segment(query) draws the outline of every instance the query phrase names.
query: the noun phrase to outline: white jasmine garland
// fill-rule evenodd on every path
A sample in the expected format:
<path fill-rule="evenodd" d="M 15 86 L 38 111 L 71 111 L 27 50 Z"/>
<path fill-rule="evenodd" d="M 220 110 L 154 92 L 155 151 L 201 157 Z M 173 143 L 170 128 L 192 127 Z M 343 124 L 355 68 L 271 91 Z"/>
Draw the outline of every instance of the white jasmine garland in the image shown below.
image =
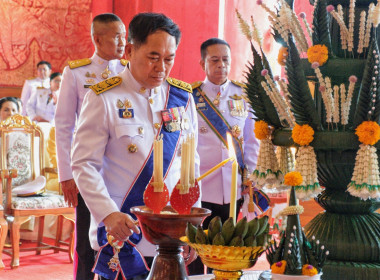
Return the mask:
<path fill-rule="evenodd" d="M 367 48 L 368 48 L 370 40 L 371 28 L 373 20 L 373 14 L 375 6 L 374 3 L 371 3 L 369 6 L 367 18 L 366 25 L 365 35 L 364 40 L 364 47 Z"/>
<path fill-rule="evenodd" d="M 347 49 L 347 34 L 344 29 L 340 27 L 340 31 L 341 43 L 342 49 L 345 50 Z M 337 6 L 339 18 L 343 19 L 344 14 L 342 6 L 340 4 Z"/>
<path fill-rule="evenodd" d="M 360 15 L 359 33 L 359 39 L 357 51 L 359 54 L 363 52 L 364 44 L 365 30 L 366 12 L 364 11 L 362 11 Z"/>
<path fill-rule="evenodd" d="M 341 116 L 341 121 L 342 125 L 344 125 L 348 124 L 348 114 L 346 114 L 346 92 L 345 85 L 342 83 L 340 86 L 340 92 Z"/>
<path fill-rule="evenodd" d="M 349 25 L 348 29 L 349 33 L 348 40 L 348 51 L 352 51 L 354 46 L 353 37 L 354 39 L 354 32 L 355 14 L 355 6 L 356 0 L 350 0 L 349 9 Z"/>
<path fill-rule="evenodd" d="M 341 30 L 345 35 L 346 40 L 349 40 L 350 36 L 349 31 L 346 26 L 344 20 L 340 16 L 335 10 L 334 6 L 333 5 L 329 5 L 327 8 L 327 10 L 337 22 Z"/>
<path fill-rule="evenodd" d="M 333 122 L 337 124 L 340 120 L 340 114 L 339 116 L 340 111 L 339 104 L 339 86 L 335 85 L 333 88 L 334 92 L 334 103 L 333 118 Z"/>
<path fill-rule="evenodd" d="M 295 170 L 301 173 L 302 177 L 303 177 L 303 181 L 300 186 L 296 186 L 295 189 L 297 198 L 304 200 L 308 200 L 316 196 L 320 191 L 320 187 L 319 182 L 317 176 L 317 165 L 316 156 L 313 147 L 309 146 L 301 146 L 298 151 L 296 157 L 296 163 Z"/>

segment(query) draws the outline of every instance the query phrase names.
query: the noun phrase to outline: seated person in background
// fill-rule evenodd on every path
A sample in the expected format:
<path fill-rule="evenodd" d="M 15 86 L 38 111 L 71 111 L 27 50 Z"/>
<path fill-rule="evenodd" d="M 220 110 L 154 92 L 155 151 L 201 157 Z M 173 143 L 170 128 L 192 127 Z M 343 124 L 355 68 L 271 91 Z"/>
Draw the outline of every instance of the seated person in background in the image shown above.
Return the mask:
<path fill-rule="evenodd" d="M 42 122 L 52 122 L 54 119 L 56 104 L 61 82 L 61 73 L 57 72 L 50 75 L 50 88 L 38 88 L 33 90 L 30 98 L 26 105 L 26 110 L 27 114 L 33 121 Z"/>
<path fill-rule="evenodd" d="M 12 97 L 5 97 L 0 99 L 0 120 L 3 121 L 7 119 L 8 117 L 19 113 L 19 110 L 20 108 L 16 98 Z"/>
<path fill-rule="evenodd" d="M 24 105 L 22 111 L 20 112 L 22 115 L 26 115 L 26 105 L 31 95 L 32 91 L 32 89 L 34 89 L 38 87 L 49 88 L 50 86 L 49 81 L 49 77 L 51 73 L 51 65 L 49 62 L 45 61 L 40 61 L 37 65 L 37 77 L 28 79 L 25 82 L 22 90 L 21 97 L 22 104 Z"/>

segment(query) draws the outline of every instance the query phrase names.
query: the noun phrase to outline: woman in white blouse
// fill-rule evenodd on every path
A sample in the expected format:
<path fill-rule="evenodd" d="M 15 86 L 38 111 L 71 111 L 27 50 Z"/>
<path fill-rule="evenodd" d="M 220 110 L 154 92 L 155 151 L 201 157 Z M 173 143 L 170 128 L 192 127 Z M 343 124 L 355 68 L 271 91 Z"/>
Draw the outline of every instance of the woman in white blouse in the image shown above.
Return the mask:
<path fill-rule="evenodd" d="M 33 91 L 29 100 L 26 105 L 26 110 L 27 114 L 33 121 L 40 122 L 53 122 L 55 113 L 57 99 L 60 87 L 61 81 L 61 73 L 55 72 L 50 75 L 50 89 L 44 88 L 38 88 Z"/>

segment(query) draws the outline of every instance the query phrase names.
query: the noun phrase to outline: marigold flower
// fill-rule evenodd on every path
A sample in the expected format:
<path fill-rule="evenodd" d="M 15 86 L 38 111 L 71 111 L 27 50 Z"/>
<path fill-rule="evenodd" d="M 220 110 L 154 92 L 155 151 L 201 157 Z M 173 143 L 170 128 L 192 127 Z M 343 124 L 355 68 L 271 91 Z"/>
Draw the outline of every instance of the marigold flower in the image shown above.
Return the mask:
<path fill-rule="evenodd" d="M 318 62 L 320 67 L 321 66 L 328 60 L 328 50 L 326 46 L 324 45 L 313 45 L 315 46 L 311 46 L 307 51 L 308 60 L 311 64 L 315 62 Z"/>
<path fill-rule="evenodd" d="M 279 51 L 277 60 L 278 62 L 281 66 L 285 66 L 286 64 L 286 59 L 288 56 L 288 48 L 284 47 L 281 47 Z"/>
<path fill-rule="evenodd" d="M 277 262 L 273 264 L 272 263 L 271 269 L 272 273 L 279 274 L 284 274 L 286 268 L 287 262 L 284 260 Z"/>
<path fill-rule="evenodd" d="M 270 133 L 269 127 L 267 123 L 264 121 L 259 120 L 261 121 L 255 121 L 255 130 L 254 128 L 255 137 L 260 140 L 262 140 L 267 139 Z"/>
<path fill-rule="evenodd" d="M 287 173 L 284 177 L 284 184 L 290 186 L 298 186 L 302 184 L 303 178 L 300 172 L 295 171 Z"/>
<path fill-rule="evenodd" d="M 308 145 L 313 141 L 314 137 L 313 138 L 314 132 L 314 131 L 312 127 L 306 124 L 304 125 L 300 125 L 296 124 L 293 129 L 292 132 L 292 137 L 294 142 L 302 146 L 307 145 Z"/>
<path fill-rule="evenodd" d="M 303 264 L 302 271 L 302 275 L 310 276 L 314 276 L 314 275 L 318 274 L 318 273 L 317 269 L 313 266 L 309 264 L 305 264 L 304 266 Z"/>
<path fill-rule="evenodd" d="M 377 143 L 380 138 L 380 127 L 376 122 L 370 121 L 363 121 L 356 129 L 356 130 L 355 134 L 359 137 L 359 141 L 364 144 L 369 145 L 373 145 Z"/>

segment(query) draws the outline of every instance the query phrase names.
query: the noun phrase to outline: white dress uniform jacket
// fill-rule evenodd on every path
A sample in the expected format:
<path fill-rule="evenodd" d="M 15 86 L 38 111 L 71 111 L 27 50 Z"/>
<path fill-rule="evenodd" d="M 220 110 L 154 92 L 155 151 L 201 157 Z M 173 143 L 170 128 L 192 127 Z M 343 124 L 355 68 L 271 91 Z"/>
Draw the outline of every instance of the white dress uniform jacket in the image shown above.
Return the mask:
<path fill-rule="evenodd" d="M 98 95 L 91 91 L 85 97 L 81 114 L 79 118 L 78 128 L 74 141 L 73 158 L 72 165 L 74 178 L 81 194 L 85 201 L 91 213 L 90 242 L 94 250 L 99 250 L 96 233 L 98 226 L 103 226 L 102 220 L 112 213 L 120 210 L 124 198 L 147 157 L 159 130 L 155 124 L 160 124 L 162 119 L 161 112 L 165 107 L 165 102 L 168 95 L 169 84 L 166 80 L 160 87 L 140 93 L 141 86 L 133 77 L 129 69 L 125 68 L 118 76 L 122 78 L 122 83 Z M 188 134 L 194 133 L 197 142 L 197 114 L 192 96 L 191 95 L 184 117 L 188 119 L 190 124 L 187 130 L 183 130 L 179 144 Z M 177 150 L 165 181 L 170 194 L 180 178 L 180 151 Z M 119 118 L 117 103 L 119 99 L 124 102 L 128 98 L 134 111 L 134 117 L 129 119 Z M 145 256 L 155 256 L 154 247 L 143 238 L 137 245 L 137 249 Z M 199 157 L 196 152 L 195 159 L 195 175 L 199 177 Z M 137 145 L 137 151 L 133 153 L 129 152 L 128 146 L 132 144 Z M 200 207 L 200 198 L 196 205 Z"/>
<path fill-rule="evenodd" d="M 41 88 L 33 89 L 31 96 L 28 101 L 26 105 L 26 109 L 27 113 L 31 120 L 36 116 L 40 116 L 46 120 L 52 123 L 54 120 L 55 111 L 56 105 L 54 104 L 50 89 Z"/>
<path fill-rule="evenodd" d="M 50 79 L 44 79 L 44 80 L 37 77 L 38 78 L 29 79 L 25 81 L 22 91 L 21 96 L 22 106 L 22 115 L 27 115 L 26 109 L 27 103 L 32 93 L 32 90 L 38 88 L 36 87 L 46 88 L 50 88 Z"/>
<path fill-rule="evenodd" d="M 125 67 L 120 60 L 115 60 L 107 61 L 94 54 L 91 58 L 91 63 L 83 66 L 71 69 L 69 66 L 65 67 L 62 78 L 61 90 L 58 99 L 55 118 L 56 132 L 57 157 L 58 161 L 58 169 L 59 181 L 65 181 L 73 178 L 71 167 L 71 151 L 74 128 L 75 130 L 76 121 L 80 113 L 83 100 L 85 95 L 88 91 L 90 86 L 104 80 L 101 76 L 101 74 L 106 68 L 108 66 L 111 73 L 109 77 L 115 76 L 122 71 Z"/>
<path fill-rule="evenodd" d="M 256 166 L 259 147 L 259 143 L 254 134 L 254 126 L 255 122 L 251 113 L 248 114 L 248 117 L 232 116 L 228 106 L 228 102 L 233 95 L 243 96 L 243 91 L 241 87 L 234 84 L 229 80 L 222 85 L 216 85 L 212 83 L 206 78 L 200 88 L 212 102 L 220 91 L 219 103 L 219 107 L 217 107 L 225 119 L 231 126 L 238 125 L 241 130 L 240 137 L 244 138 L 243 146 L 244 158 L 245 163 L 252 172 Z M 201 175 L 222 161 L 228 158 L 228 150 L 222 142 L 201 116 L 198 114 L 198 127 L 199 129 L 198 152 L 201 158 L 200 171 Z M 230 203 L 231 189 L 231 185 L 232 163 L 230 162 L 209 175 L 202 180 L 202 201 L 221 205 Z M 238 176 L 238 187 L 241 183 L 241 176 Z M 238 190 L 238 200 L 241 192 Z"/>

